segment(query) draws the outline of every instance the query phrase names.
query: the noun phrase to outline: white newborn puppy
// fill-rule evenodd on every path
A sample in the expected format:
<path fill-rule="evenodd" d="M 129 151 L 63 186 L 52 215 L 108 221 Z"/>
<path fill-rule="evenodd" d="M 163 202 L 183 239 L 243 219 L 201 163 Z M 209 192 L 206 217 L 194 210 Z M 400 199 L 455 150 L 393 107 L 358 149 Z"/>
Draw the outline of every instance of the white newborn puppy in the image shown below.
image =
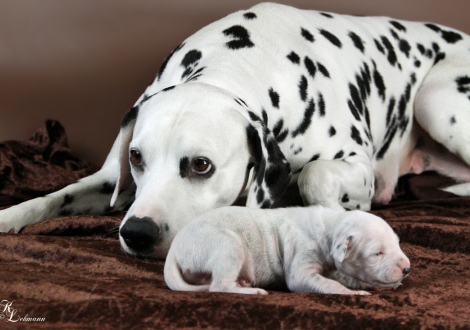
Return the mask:
<path fill-rule="evenodd" d="M 399 239 L 390 226 L 381 218 L 362 211 L 338 211 L 317 206 L 302 208 L 291 208 L 262 210 L 243 207 L 224 207 L 200 215 L 179 231 L 171 245 L 164 268 L 165 283 L 173 290 L 186 291 L 206 291 L 254 294 L 268 294 L 262 287 L 287 286 L 291 292 L 313 292 L 333 294 L 346 294 L 369 295 L 367 291 L 355 291 L 348 289 L 396 288 L 410 271 L 410 262 L 399 246 Z"/>

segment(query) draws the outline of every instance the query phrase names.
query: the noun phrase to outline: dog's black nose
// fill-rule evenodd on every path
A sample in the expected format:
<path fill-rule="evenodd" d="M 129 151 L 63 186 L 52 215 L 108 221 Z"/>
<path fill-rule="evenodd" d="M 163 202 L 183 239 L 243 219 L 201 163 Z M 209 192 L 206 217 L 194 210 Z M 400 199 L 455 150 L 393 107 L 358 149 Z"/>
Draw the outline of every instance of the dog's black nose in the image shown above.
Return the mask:
<path fill-rule="evenodd" d="M 149 217 L 138 218 L 138 217 L 133 216 L 127 220 L 120 230 L 120 235 L 128 247 L 136 251 L 144 251 L 152 249 L 155 243 L 159 240 L 161 231 L 157 224 Z"/>
<path fill-rule="evenodd" d="M 402 271 L 403 276 L 407 276 L 411 271 L 411 268 L 404 268 Z"/>

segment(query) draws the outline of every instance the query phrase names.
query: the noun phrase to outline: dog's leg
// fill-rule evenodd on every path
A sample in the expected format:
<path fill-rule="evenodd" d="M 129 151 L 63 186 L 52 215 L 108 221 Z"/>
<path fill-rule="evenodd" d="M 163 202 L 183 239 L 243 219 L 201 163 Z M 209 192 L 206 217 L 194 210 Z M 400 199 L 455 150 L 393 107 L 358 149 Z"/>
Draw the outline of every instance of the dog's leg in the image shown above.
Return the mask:
<path fill-rule="evenodd" d="M 370 295 L 370 293 L 366 291 L 357 290 L 351 290 L 340 283 L 332 279 L 326 278 L 319 273 L 315 267 L 309 267 L 309 268 L 295 271 L 295 276 L 286 276 L 287 284 L 290 291 L 295 292 L 310 292 L 328 294 L 359 295 Z"/>
<path fill-rule="evenodd" d="M 121 193 L 116 203 L 112 209 L 110 206 L 110 200 L 116 183 L 118 172 L 116 142 L 101 170 L 94 174 L 84 178 L 58 191 L 45 196 L 33 199 L 0 211 L 0 232 L 18 232 L 22 227 L 48 219 L 60 216 L 76 214 L 101 214 L 124 209 L 126 205 L 132 202 L 134 197 L 134 188 L 132 184 L 126 191 Z"/>
<path fill-rule="evenodd" d="M 318 204 L 327 207 L 340 210 L 347 209 L 354 209 L 369 210 L 372 196 L 374 195 L 374 178 L 372 169 L 370 165 L 367 161 L 357 162 L 353 159 L 360 157 L 356 155 L 343 160 L 316 160 L 305 165 L 298 179 L 298 183 L 301 195 L 305 205 L 311 205 Z"/>
<path fill-rule="evenodd" d="M 469 128 L 470 122 L 470 53 L 466 51 L 459 54 L 449 54 L 441 61 L 434 66 L 424 81 L 415 99 L 415 119 L 424 130 L 436 141 L 442 146 L 430 143 L 420 147 L 425 151 L 424 159 L 428 169 L 437 171 L 459 181 L 470 182 L 470 132 Z M 445 190 L 462 195 L 470 196 L 470 183 L 465 183 L 457 186 L 448 188 Z M 450 152 L 456 156 L 450 156 Z"/>

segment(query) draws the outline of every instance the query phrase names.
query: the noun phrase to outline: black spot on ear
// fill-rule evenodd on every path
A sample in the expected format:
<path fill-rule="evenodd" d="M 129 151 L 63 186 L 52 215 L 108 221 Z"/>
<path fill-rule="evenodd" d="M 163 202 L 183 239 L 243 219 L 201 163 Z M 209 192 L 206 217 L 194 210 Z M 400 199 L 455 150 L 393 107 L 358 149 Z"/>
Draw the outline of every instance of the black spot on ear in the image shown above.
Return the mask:
<path fill-rule="evenodd" d="M 342 44 L 340 40 L 334 35 L 330 32 L 322 29 L 320 31 L 321 35 L 322 35 L 329 41 L 334 45 L 339 48 L 343 47 L 342 46 Z"/>
<path fill-rule="evenodd" d="M 190 161 L 188 157 L 182 157 L 180 160 L 180 174 L 181 178 L 185 178 L 188 176 L 190 168 Z"/>
<path fill-rule="evenodd" d="M 390 25 L 391 24 L 398 30 L 405 32 L 407 31 L 405 27 L 406 26 L 404 26 L 398 22 L 396 21 L 390 21 Z"/>
<path fill-rule="evenodd" d="M 358 49 L 359 49 L 363 54 L 365 49 L 364 47 L 364 43 L 362 39 L 356 34 L 353 32 L 351 32 L 348 34 L 351 39 L 353 42 L 354 46 Z"/>
<path fill-rule="evenodd" d="M 295 64 L 299 64 L 300 62 L 300 58 L 296 53 L 292 51 L 288 56 L 287 54 L 287 57 L 291 62 Z"/>
<path fill-rule="evenodd" d="M 279 94 L 272 89 L 274 88 L 270 88 L 269 91 L 269 96 L 271 100 L 273 107 L 279 109 L 279 105 L 280 99 Z"/>
<path fill-rule="evenodd" d="M 127 126 L 132 121 L 136 119 L 139 111 L 139 107 L 138 106 L 134 106 L 128 111 L 127 111 L 122 120 L 121 125 L 121 129 Z"/>
<path fill-rule="evenodd" d="M 301 34 L 304 38 L 310 42 L 313 42 L 314 40 L 314 38 L 312 34 L 307 30 L 303 28 L 301 28 Z"/>
<path fill-rule="evenodd" d="M 250 39 L 250 35 L 247 29 L 239 25 L 235 25 L 223 31 L 224 35 L 225 35 L 234 39 L 226 43 L 226 46 L 230 49 L 236 50 L 244 48 L 249 48 L 254 47 L 254 43 Z"/>
<path fill-rule="evenodd" d="M 184 43 L 182 43 L 173 50 L 166 58 L 162 64 L 159 71 L 157 75 L 158 80 L 160 80 L 161 77 L 165 70 L 168 63 L 175 53 L 177 53 L 184 45 Z"/>
<path fill-rule="evenodd" d="M 307 96 L 307 92 L 308 84 L 307 79 L 302 74 L 299 84 L 299 89 L 300 97 L 302 101 L 306 101 Z"/>
<path fill-rule="evenodd" d="M 304 60 L 304 64 L 307 69 L 307 70 L 312 78 L 314 78 L 316 73 L 316 67 L 314 63 L 309 57 L 305 57 Z"/>
<path fill-rule="evenodd" d="M 245 19 L 250 20 L 257 18 L 257 15 L 255 13 L 251 12 L 248 12 L 243 15 Z"/>

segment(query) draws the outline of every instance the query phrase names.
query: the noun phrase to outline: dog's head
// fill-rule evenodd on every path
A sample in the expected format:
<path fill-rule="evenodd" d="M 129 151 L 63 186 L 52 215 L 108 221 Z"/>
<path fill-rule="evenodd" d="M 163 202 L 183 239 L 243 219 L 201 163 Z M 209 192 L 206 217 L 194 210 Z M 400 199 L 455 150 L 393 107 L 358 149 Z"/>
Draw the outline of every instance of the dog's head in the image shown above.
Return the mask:
<path fill-rule="evenodd" d="M 164 257 L 176 232 L 196 216 L 206 211 L 234 203 L 247 187 L 250 170 L 254 168 L 253 179 L 248 194 L 248 204 L 252 207 L 269 207 L 282 195 L 290 179 L 290 168 L 275 140 L 265 126 L 263 121 L 251 112 L 243 101 L 218 88 L 200 83 L 188 83 L 165 89 L 144 99 L 127 113 L 122 122 L 119 137 L 119 177 L 111 203 L 112 205 L 121 191 L 134 182 L 137 188 L 134 201 L 120 227 L 120 240 L 123 248 L 128 254 L 155 257 Z"/>
<path fill-rule="evenodd" d="M 410 262 L 399 246 L 399 238 L 392 229 L 383 219 L 368 213 L 360 211 L 351 211 L 345 213 L 343 217 L 338 224 L 335 231 L 332 246 L 332 255 L 335 261 L 336 268 L 341 272 L 360 281 L 368 284 L 372 288 L 395 288 L 399 286 L 401 282 L 411 271 Z"/>

